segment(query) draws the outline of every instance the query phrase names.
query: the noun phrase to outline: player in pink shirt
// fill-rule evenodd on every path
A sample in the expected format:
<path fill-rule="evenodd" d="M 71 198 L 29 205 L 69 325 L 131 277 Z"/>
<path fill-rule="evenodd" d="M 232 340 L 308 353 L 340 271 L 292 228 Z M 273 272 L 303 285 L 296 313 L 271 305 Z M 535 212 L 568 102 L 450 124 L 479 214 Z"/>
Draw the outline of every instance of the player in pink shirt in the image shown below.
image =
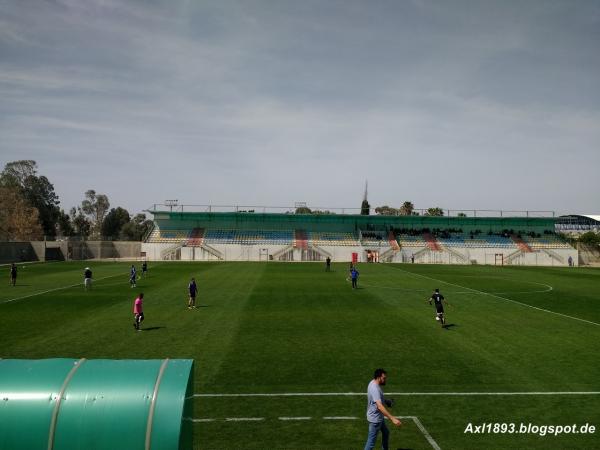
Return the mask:
<path fill-rule="evenodd" d="M 140 293 L 138 297 L 135 299 L 134 304 L 133 310 L 134 316 L 134 327 L 137 331 L 141 331 L 141 323 L 144 319 L 143 308 L 143 300 L 144 294 Z"/>

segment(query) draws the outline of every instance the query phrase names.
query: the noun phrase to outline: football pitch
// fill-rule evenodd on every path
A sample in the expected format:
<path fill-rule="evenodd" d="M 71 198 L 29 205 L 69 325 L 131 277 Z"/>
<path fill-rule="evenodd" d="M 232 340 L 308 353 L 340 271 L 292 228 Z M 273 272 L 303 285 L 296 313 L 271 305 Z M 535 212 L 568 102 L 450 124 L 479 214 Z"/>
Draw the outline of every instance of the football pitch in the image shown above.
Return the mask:
<path fill-rule="evenodd" d="M 128 283 L 128 263 L 91 261 L 20 265 L 16 288 L 8 285 L 8 266 L 1 267 L 4 275 L 0 291 L 0 358 L 76 358 L 147 359 L 180 358 L 195 359 L 194 442 L 197 449 L 363 449 L 367 434 L 365 388 L 379 366 L 388 372 L 387 396 L 397 401 L 391 412 L 403 420 L 403 427 L 390 429 L 390 449 L 600 449 L 600 270 L 589 268 L 556 268 L 382 264 L 359 264 L 359 289 L 351 290 L 347 263 L 333 264 L 331 273 L 320 263 L 209 263 L 149 262 L 149 274 L 133 290 Z M 427 299 L 437 287 L 452 306 L 446 307 L 447 327 L 442 329 Z M 145 292 L 143 332 L 134 331 L 131 304 L 138 292 Z M 187 310 L 187 282 L 195 276 L 199 290 L 196 310 Z M 83 268 L 89 264 L 96 280 L 90 293 L 83 290 Z"/>

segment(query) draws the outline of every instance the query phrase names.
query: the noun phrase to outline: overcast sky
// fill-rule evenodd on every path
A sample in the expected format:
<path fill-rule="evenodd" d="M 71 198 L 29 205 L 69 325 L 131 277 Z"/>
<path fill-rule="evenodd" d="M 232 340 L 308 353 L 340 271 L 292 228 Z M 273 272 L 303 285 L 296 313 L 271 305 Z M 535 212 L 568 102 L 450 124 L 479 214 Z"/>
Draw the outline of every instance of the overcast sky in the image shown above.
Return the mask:
<path fill-rule="evenodd" d="M 134 213 L 167 199 L 179 199 L 180 203 L 287 206 L 303 200 L 310 206 L 359 207 L 367 178 L 371 206 L 398 206 L 408 199 L 418 207 L 523 210 L 554 210 L 560 213 L 600 213 L 600 1 L 492 1 L 310 0 L 234 1 L 0 0 L 0 163 L 32 158 L 54 185 L 64 210 L 80 203 L 89 188 L 108 195 L 112 207 L 121 206 Z"/>

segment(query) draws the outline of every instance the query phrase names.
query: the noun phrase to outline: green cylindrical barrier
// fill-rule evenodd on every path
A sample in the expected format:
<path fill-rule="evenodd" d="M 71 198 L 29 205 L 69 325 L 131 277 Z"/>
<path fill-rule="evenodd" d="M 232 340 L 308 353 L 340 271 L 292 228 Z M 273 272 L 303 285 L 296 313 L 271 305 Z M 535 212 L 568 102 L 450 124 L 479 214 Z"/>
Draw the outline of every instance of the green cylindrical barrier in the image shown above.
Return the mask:
<path fill-rule="evenodd" d="M 48 359 L 44 360 L 0 360 L 0 450 L 39 449 L 55 450 L 88 449 L 176 450 L 191 449 L 193 445 L 192 421 L 193 411 L 193 360 L 102 360 Z"/>

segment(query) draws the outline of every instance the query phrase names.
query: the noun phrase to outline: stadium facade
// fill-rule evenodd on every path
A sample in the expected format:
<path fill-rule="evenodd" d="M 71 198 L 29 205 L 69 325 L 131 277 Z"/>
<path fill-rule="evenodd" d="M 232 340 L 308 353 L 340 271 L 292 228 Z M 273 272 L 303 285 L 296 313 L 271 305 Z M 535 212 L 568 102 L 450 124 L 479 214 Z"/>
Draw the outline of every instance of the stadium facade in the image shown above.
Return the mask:
<path fill-rule="evenodd" d="M 185 212 L 150 210 L 154 217 L 154 227 L 142 243 L 142 255 L 149 260 L 298 261 L 323 261 L 329 257 L 334 261 L 381 262 L 567 266 L 570 260 L 576 266 L 578 259 L 577 251 L 555 233 L 556 217 L 454 217 L 333 214 L 314 214 L 235 212 Z"/>

